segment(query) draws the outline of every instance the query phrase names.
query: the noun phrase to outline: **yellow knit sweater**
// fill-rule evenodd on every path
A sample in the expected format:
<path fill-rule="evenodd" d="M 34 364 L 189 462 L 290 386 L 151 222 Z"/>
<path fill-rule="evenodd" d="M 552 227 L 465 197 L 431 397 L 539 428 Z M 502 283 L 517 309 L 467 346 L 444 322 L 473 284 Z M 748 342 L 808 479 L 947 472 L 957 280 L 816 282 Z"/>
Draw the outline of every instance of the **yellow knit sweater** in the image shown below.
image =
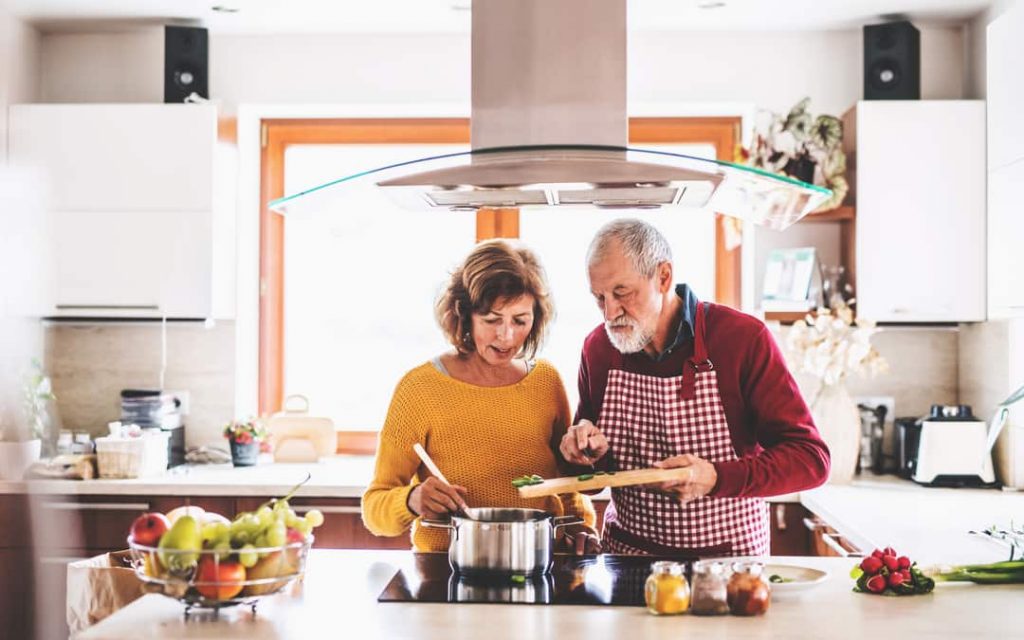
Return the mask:
<path fill-rule="evenodd" d="M 548 478 L 559 476 L 555 452 L 569 421 L 568 403 L 561 379 L 552 365 L 542 359 L 519 383 L 500 387 L 481 387 L 460 381 L 438 371 L 430 361 L 408 372 L 396 387 L 379 440 L 374 477 L 361 500 L 364 525 L 376 535 L 398 536 L 413 526 L 412 542 L 417 551 L 446 551 L 450 542 L 448 531 L 419 526 L 416 515 L 406 506 L 410 490 L 430 475 L 411 447 L 420 442 L 450 482 L 468 489 L 467 504 L 472 507 L 504 507 L 544 509 L 558 515 L 568 514 L 581 516 L 587 525 L 594 526 L 595 516 L 589 498 L 580 494 L 530 499 L 521 499 L 510 481 L 517 476 L 535 474 Z"/>

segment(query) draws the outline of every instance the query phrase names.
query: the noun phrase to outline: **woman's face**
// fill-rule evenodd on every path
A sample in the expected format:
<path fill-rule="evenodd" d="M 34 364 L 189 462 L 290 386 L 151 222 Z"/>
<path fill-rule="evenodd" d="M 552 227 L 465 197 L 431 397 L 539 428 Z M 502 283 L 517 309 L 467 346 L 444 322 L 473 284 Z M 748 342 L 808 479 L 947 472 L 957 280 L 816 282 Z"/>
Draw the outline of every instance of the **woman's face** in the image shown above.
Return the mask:
<path fill-rule="evenodd" d="M 489 365 L 496 366 L 507 364 L 522 351 L 523 346 L 533 327 L 535 298 L 529 293 L 515 299 L 499 298 L 487 313 L 472 313 L 472 336 L 475 347 L 475 353 Z"/>

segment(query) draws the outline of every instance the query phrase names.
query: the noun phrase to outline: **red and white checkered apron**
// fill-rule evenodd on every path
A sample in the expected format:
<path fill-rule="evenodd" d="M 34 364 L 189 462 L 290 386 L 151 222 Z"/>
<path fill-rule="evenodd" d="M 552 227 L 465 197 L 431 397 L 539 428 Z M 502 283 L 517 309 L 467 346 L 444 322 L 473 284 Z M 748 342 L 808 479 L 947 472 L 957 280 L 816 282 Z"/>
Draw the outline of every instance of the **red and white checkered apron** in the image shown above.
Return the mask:
<path fill-rule="evenodd" d="M 713 364 L 707 356 L 704 335 L 704 306 L 701 302 L 696 312 L 694 356 L 684 366 L 683 375 L 667 378 L 641 375 L 620 370 L 610 370 L 598 427 L 609 440 L 612 468 L 619 470 L 650 468 L 654 462 L 673 456 L 690 453 L 710 462 L 736 460 L 735 454 Z M 612 489 L 613 503 L 605 523 L 604 552 L 623 554 L 663 554 L 669 550 L 707 555 L 767 555 L 769 547 L 768 508 L 761 498 L 738 498 L 702 497 L 684 504 L 672 496 L 633 486 Z"/>

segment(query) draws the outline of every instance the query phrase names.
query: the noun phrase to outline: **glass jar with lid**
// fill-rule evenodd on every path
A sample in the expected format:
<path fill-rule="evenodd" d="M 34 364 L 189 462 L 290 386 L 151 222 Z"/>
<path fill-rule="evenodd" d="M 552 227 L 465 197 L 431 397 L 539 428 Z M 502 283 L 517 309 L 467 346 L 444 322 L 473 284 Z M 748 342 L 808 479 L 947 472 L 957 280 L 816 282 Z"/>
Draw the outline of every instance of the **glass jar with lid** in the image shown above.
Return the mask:
<path fill-rule="evenodd" d="M 733 571 L 727 586 L 727 596 L 730 612 L 735 615 L 762 615 L 768 610 L 770 603 L 770 585 L 763 575 L 763 564 L 758 562 L 735 562 L 732 567 Z"/>
<path fill-rule="evenodd" d="M 691 593 L 691 612 L 696 615 L 722 615 L 730 612 L 727 593 L 727 579 L 725 573 L 725 566 L 720 562 L 706 562 L 698 561 L 693 564 L 693 569 Z"/>
<path fill-rule="evenodd" d="M 684 573 L 684 567 L 681 563 L 670 561 L 656 561 L 651 566 L 651 572 L 645 583 L 645 600 L 648 610 L 655 615 L 672 615 L 684 613 L 689 608 L 690 600 L 690 588 Z"/>

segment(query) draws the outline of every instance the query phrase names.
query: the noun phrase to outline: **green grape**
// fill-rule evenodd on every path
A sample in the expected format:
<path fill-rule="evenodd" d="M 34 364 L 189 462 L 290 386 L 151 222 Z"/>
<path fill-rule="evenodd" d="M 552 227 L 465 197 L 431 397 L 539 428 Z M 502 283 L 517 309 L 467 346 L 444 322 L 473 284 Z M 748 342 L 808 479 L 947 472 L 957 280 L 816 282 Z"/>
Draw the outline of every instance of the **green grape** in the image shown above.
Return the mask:
<path fill-rule="evenodd" d="M 269 506 L 261 506 L 256 513 L 257 518 L 261 526 L 267 526 L 271 524 L 274 518 L 274 512 Z"/>
<path fill-rule="evenodd" d="M 219 561 L 226 561 L 233 551 L 230 542 L 226 540 L 222 540 L 217 542 L 213 547 L 216 552 L 217 557 Z"/>
<path fill-rule="evenodd" d="M 280 522 L 273 524 L 266 532 L 265 535 L 268 546 L 275 547 L 279 547 L 284 545 L 287 539 L 287 532 L 284 524 Z"/>
<path fill-rule="evenodd" d="M 258 562 L 258 554 L 253 551 L 254 547 L 250 544 L 245 544 L 239 553 L 239 561 L 244 567 L 249 568 L 253 567 Z"/>
<path fill-rule="evenodd" d="M 322 525 L 324 521 L 324 517 L 321 511 L 317 509 L 312 509 L 305 514 L 305 521 L 311 525 L 311 527 L 318 527 Z"/>
<path fill-rule="evenodd" d="M 255 538 L 254 543 L 255 548 L 265 548 L 271 546 L 268 542 L 266 533 L 263 532 Z"/>
<path fill-rule="evenodd" d="M 311 534 L 313 527 L 308 521 L 304 520 L 300 520 L 294 528 L 300 532 L 305 536 Z"/>
<path fill-rule="evenodd" d="M 213 522 L 203 526 L 201 535 L 204 542 L 213 547 L 215 542 L 230 535 L 230 531 L 229 526 L 219 522 Z"/>
<path fill-rule="evenodd" d="M 238 548 L 242 547 L 251 541 L 252 537 L 248 531 L 238 531 L 231 534 L 230 538 L 232 546 Z"/>

